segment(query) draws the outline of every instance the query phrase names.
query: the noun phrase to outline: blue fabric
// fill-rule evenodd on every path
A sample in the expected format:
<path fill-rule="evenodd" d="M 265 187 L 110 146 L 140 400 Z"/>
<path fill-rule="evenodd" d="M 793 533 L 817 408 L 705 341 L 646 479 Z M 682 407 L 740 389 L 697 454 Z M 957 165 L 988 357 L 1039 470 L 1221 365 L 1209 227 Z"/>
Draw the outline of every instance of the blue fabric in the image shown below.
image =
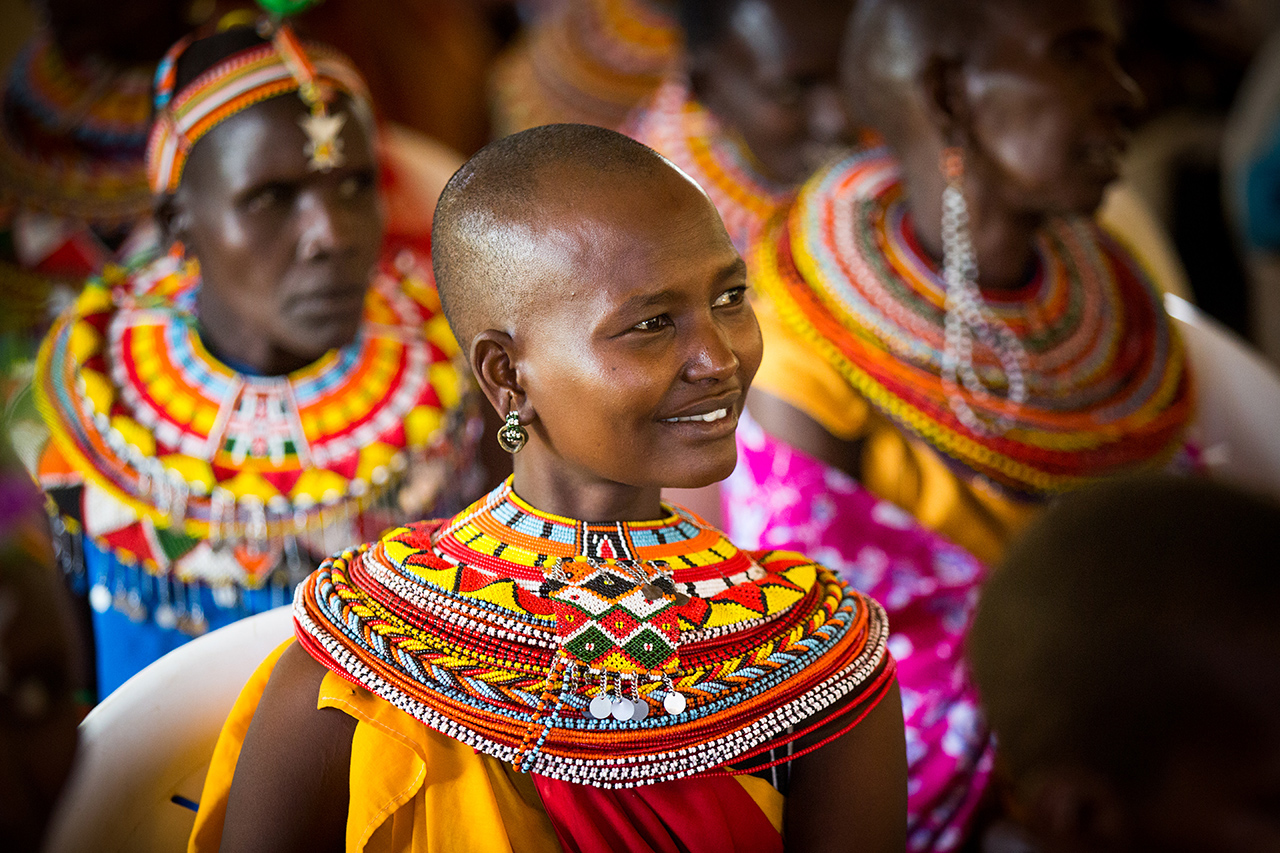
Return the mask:
<path fill-rule="evenodd" d="M 152 576 L 140 569 L 129 567 L 112 555 L 98 548 L 86 537 L 81 537 L 89 591 L 100 582 L 111 592 L 136 590 L 146 610 L 146 618 L 138 623 L 114 607 L 102 612 L 92 609 L 99 702 L 135 674 L 170 651 L 190 641 L 192 637 L 176 628 L 163 628 L 153 620 L 156 610 L 166 596 L 172 605 L 200 603 L 211 631 L 240 619 L 288 603 L 291 599 L 289 592 L 278 587 L 255 590 L 240 590 L 236 603 L 229 607 L 220 606 L 215 600 L 212 590 L 205 584 L 185 584 Z"/>
<path fill-rule="evenodd" d="M 1280 122 L 1272 130 L 1269 145 L 1257 153 L 1254 159 L 1244 171 L 1243 178 L 1244 235 L 1249 247 L 1269 251 L 1280 251 Z"/>

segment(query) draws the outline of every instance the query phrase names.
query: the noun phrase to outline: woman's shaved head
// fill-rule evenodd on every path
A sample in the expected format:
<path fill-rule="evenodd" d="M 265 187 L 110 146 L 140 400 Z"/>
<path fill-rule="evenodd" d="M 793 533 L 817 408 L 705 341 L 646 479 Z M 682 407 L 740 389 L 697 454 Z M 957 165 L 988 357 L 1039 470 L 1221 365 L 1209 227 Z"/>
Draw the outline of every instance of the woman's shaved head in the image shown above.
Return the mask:
<path fill-rule="evenodd" d="M 437 204 L 432 233 L 433 266 L 442 304 L 456 337 L 465 351 L 476 334 L 489 328 L 510 332 L 530 291 L 559 272 L 546 256 L 547 241 L 558 240 L 558 223 L 581 207 L 583 197 L 605 186 L 629 183 L 677 169 L 658 153 L 623 134 L 592 125 L 558 124 L 533 128 L 495 141 L 473 156 L 448 182 Z"/>

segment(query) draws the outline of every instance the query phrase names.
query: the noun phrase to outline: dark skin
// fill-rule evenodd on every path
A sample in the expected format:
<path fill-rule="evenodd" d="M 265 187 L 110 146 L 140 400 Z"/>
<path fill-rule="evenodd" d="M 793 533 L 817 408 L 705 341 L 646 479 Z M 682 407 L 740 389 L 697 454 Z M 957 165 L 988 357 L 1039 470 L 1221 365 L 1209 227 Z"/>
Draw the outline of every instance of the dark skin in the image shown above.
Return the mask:
<path fill-rule="evenodd" d="M 779 0 L 742 0 L 732 14 L 726 33 L 717 43 L 700 48 L 689 58 L 689 74 L 695 95 L 727 127 L 740 135 L 765 176 L 784 184 L 797 184 L 809 176 L 836 148 L 849 144 L 851 129 L 838 95 L 838 60 L 840 40 L 853 0 L 812 0 L 802 3 Z"/>
<path fill-rule="evenodd" d="M 548 201 L 538 207 L 539 230 L 527 234 L 545 259 L 514 316 L 488 315 L 470 337 L 471 365 L 488 399 L 500 412 L 516 406 L 531 437 L 516 458 L 514 488 L 523 499 L 546 511 L 586 519 L 651 519 L 661 515 L 660 490 L 665 484 L 704 485 L 732 470 L 736 455 L 732 428 L 760 356 L 759 330 L 744 297 L 744 271 L 710 200 L 681 174 L 664 168 L 656 177 L 624 177 L 605 186 L 567 170 L 548 177 Z M 345 814 L 353 719 L 332 709 L 315 710 L 317 690 L 326 670 L 295 645 L 280 658 L 249 731 L 233 782 L 222 849 L 241 851 L 340 850 L 343 828 L 332 816 Z M 787 823 L 787 850 L 901 851 L 905 847 L 906 758 L 900 700 L 896 686 L 854 730 L 794 763 Z M 715 421 L 669 423 L 669 418 L 722 410 L 727 414 Z"/>
<path fill-rule="evenodd" d="M 304 150 L 307 138 L 298 123 L 307 113 L 302 101 L 293 94 L 269 99 L 227 119 L 194 145 L 177 192 L 163 201 L 157 214 L 170 239 L 182 241 L 189 256 L 200 261 L 202 278 L 197 307 L 202 341 L 217 356 L 260 375 L 283 375 L 312 363 L 330 350 L 349 344 L 358 332 L 363 303 L 378 258 L 384 231 L 384 217 L 376 186 L 377 168 L 371 124 L 343 97 L 330 110 L 348 117 L 340 133 L 345 163 L 327 172 L 311 170 Z"/>
<path fill-rule="evenodd" d="M 961 146 L 965 160 L 964 186 L 981 285 L 985 291 L 1013 290 L 1025 284 L 1035 269 L 1035 236 L 1051 215 L 1092 215 L 1117 172 L 1126 141 L 1125 119 L 1141 97 L 1115 58 L 1121 33 L 1114 7 L 1108 0 L 1055 0 L 1034 4 L 989 1 L 982 27 L 964 62 L 925 57 L 918 77 L 902 87 L 894 126 L 880 125 L 901 165 L 912 225 L 923 249 L 936 261 L 942 258 L 941 215 L 945 182 L 938 164 L 946 146 Z M 764 392 L 752 392 L 751 413 L 765 430 L 811 455 L 856 477 L 860 476 L 862 442 L 838 440 L 800 410 Z M 848 68 L 845 74 L 846 97 L 857 101 L 859 85 L 884 85 Z M 875 124 L 877 116 L 862 116 Z"/>

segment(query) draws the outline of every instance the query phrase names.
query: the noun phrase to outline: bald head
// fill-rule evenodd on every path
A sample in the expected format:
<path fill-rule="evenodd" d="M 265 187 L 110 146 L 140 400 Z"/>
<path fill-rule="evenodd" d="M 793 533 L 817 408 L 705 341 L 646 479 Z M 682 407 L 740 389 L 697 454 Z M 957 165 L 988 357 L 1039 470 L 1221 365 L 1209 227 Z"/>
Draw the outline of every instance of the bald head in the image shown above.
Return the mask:
<path fill-rule="evenodd" d="M 665 158 L 635 140 L 610 130 L 590 125 L 560 124 L 533 128 L 491 143 L 470 159 L 448 182 L 437 204 L 432 232 L 433 268 L 445 313 L 460 344 L 466 349 L 476 334 L 490 328 L 511 332 L 529 295 L 562 271 L 558 267 L 559 253 L 547 253 L 548 242 L 557 239 L 559 222 L 586 215 L 587 200 L 599 198 L 601 188 L 616 189 L 621 205 L 625 187 L 680 174 Z"/>

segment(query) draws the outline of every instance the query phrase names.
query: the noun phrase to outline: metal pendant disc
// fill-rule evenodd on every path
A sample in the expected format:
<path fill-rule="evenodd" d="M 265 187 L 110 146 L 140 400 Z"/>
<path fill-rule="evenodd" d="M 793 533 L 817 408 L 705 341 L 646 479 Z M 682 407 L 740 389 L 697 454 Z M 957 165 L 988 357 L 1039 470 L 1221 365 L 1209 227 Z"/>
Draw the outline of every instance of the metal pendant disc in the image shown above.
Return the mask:
<path fill-rule="evenodd" d="M 595 697 L 591 702 L 589 706 L 589 710 L 592 716 L 597 719 L 604 719 L 612 716 L 613 707 L 613 703 L 610 697 L 602 694 Z"/>
<path fill-rule="evenodd" d="M 113 602 L 113 596 L 109 588 L 104 584 L 99 583 L 93 585 L 89 593 L 89 601 L 94 611 L 101 614 L 105 613 L 111 609 Z"/>
<path fill-rule="evenodd" d="M 166 604 L 162 604 L 156 607 L 154 614 L 154 620 L 159 627 L 166 630 L 172 630 L 177 626 L 178 618 L 176 610 L 170 605 Z"/>
<path fill-rule="evenodd" d="M 632 722 L 639 722 L 645 719 L 649 715 L 650 709 L 649 704 L 646 700 L 642 699 L 636 703 L 630 718 Z"/>
<path fill-rule="evenodd" d="M 619 721 L 628 721 L 632 719 L 635 708 L 634 702 L 624 697 L 617 697 L 612 704 L 612 716 Z"/>
<path fill-rule="evenodd" d="M 684 712 L 687 706 L 687 700 L 682 694 L 673 691 L 667 694 L 663 700 L 663 706 L 667 713 L 671 715 L 678 715 Z"/>

